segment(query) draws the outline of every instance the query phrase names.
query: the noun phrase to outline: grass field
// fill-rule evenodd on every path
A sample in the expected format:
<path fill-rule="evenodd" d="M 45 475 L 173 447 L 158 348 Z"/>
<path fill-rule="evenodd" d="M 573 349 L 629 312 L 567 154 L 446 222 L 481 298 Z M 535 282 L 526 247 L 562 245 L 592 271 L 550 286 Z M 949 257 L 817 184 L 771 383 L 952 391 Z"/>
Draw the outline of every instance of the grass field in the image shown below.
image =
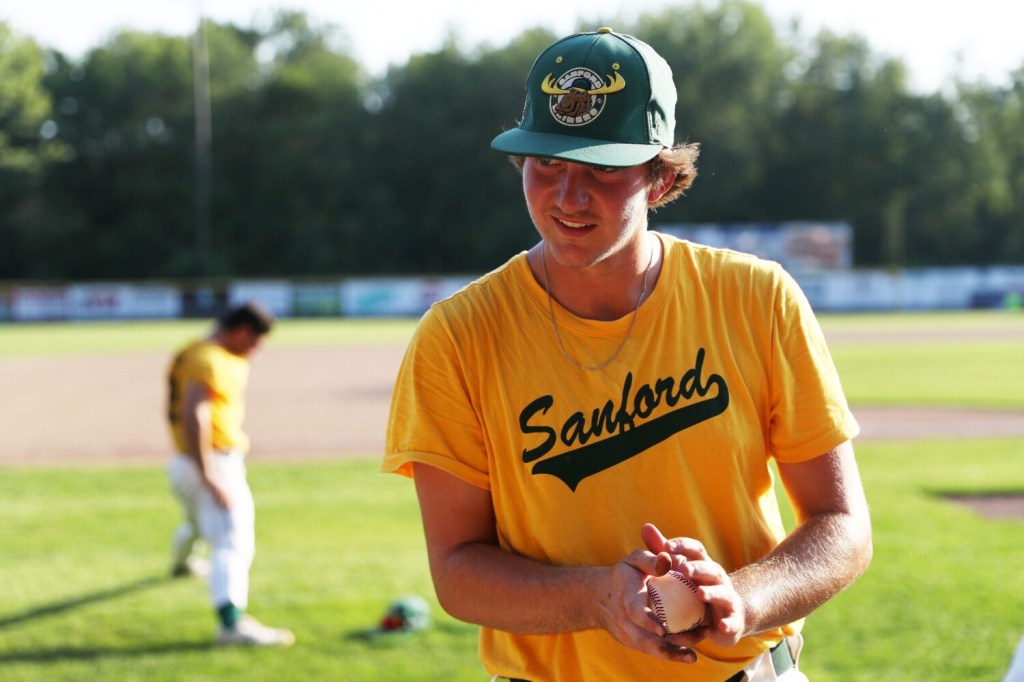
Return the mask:
<path fill-rule="evenodd" d="M 821 317 L 822 326 L 831 342 L 831 349 L 849 400 L 854 403 L 883 405 L 904 404 L 999 408 L 1024 408 L 1024 355 L 1021 351 L 1024 340 L 1024 315 L 1018 313 L 982 311 L 959 313 L 924 313 L 894 316 L 876 315 L 826 315 Z"/>
<path fill-rule="evenodd" d="M 151 351 L 165 352 L 207 332 L 211 324 L 203 320 L 145 321 L 124 323 L 96 322 L 0 325 L 0 356 L 25 355 L 57 355 Z M 409 339 L 416 321 L 405 319 L 284 319 L 276 325 L 272 334 L 273 345 L 298 346 L 400 342 Z"/>
<path fill-rule="evenodd" d="M 486 680 L 476 657 L 476 628 L 451 620 L 437 608 L 430 585 L 415 497 L 409 481 L 377 473 L 376 452 L 363 460 L 252 464 L 250 476 L 258 507 L 258 556 L 252 572 L 252 613 L 268 622 L 293 627 L 299 640 L 292 650 L 218 650 L 209 645 L 215 627 L 200 582 L 165 579 L 167 542 L 178 515 L 161 470 L 156 466 L 0 467 L 0 679 L 5 682 L 67 680 Z M 942 498 L 949 493 L 1024 492 L 1024 445 L 1019 438 L 860 443 L 857 451 L 873 514 L 876 558 L 865 577 L 808 619 L 803 667 L 814 682 L 955 680 L 998 681 L 1024 628 L 1022 520 L 987 520 Z M 903 402 L 1021 407 L 1021 359 L 1001 349 L 1014 343 L 990 330 L 1008 318 L 976 315 L 823 317 L 851 402 L 881 400 L 898 390 Z M 169 336 L 192 337 L 201 324 L 0 326 L 0 355 L 118 352 L 167 348 Z M 291 344 L 396 342 L 408 337 L 410 323 L 284 322 L 274 343 Z M 434 605 L 435 625 L 423 633 L 377 637 L 369 634 L 391 600 L 404 594 L 421 594 Z M 965 362 L 972 370 L 956 374 Z"/>

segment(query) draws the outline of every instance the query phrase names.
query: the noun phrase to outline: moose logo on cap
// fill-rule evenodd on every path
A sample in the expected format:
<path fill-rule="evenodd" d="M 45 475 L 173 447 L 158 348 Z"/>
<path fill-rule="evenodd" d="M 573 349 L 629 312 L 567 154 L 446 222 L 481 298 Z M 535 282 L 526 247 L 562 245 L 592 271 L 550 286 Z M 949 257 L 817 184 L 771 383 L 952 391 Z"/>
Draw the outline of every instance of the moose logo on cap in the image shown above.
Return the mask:
<path fill-rule="evenodd" d="M 549 96 L 549 111 L 558 122 L 567 126 L 582 126 L 590 123 L 598 117 L 604 108 L 607 95 L 621 91 L 626 87 L 626 81 L 616 72 L 607 77 L 607 83 L 595 72 L 585 67 L 574 67 L 555 80 L 550 73 L 541 83 L 541 90 Z M 612 64 L 613 70 L 618 70 L 618 64 Z"/>

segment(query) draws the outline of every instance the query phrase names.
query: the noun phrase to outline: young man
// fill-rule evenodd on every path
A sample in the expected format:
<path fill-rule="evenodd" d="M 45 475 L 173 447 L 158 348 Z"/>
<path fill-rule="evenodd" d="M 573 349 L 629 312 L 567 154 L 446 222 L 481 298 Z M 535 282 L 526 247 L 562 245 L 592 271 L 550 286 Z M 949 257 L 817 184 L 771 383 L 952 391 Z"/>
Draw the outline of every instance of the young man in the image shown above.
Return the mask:
<path fill-rule="evenodd" d="M 428 311 L 418 327 L 395 384 L 383 470 L 415 477 L 432 574 L 440 604 L 455 617 L 481 625 L 481 659 L 494 678 L 548 681 L 807 679 L 796 668 L 803 617 L 858 578 L 871 559 L 869 514 L 849 440 L 858 432 L 812 310 L 792 279 L 776 264 L 738 253 L 704 247 L 647 231 L 647 211 L 678 196 L 694 180 L 697 145 L 673 146 L 675 89 L 668 65 L 651 47 L 632 37 L 604 29 L 561 39 L 539 55 L 529 76 L 521 125 L 494 138 L 492 148 L 513 156 L 522 173 L 525 200 L 541 242 Z M 707 624 L 683 634 L 668 634 L 648 605 L 645 577 L 664 573 L 670 565 L 694 581 L 707 608 Z M 797 525 L 787 536 L 782 526 L 769 465 L 773 458 L 796 513 Z"/>
<path fill-rule="evenodd" d="M 255 549 L 255 505 L 246 477 L 245 457 L 250 442 L 242 429 L 244 417 L 244 399 L 249 370 L 249 357 L 258 350 L 273 324 L 273 316 L 256 303 L 247 303 L 226 312 L 208 338 L 191 343 L 175 356 L 168 375 L 169 391 L 168 416 L 176 453 L 168 468 L 170 484 L 184 511 L 184 518 L 172 538 L 172 575 L 209 574 L 209 594 L 220 623 L 217 644 L 270 645 L 291 645 L 295 637 L 287 630 L 266 627 L 244 612 L 248 604 L 249 572 Z M 209 545 L 211 556 L 208 564 L 192 552 L 199 536 Z"/>

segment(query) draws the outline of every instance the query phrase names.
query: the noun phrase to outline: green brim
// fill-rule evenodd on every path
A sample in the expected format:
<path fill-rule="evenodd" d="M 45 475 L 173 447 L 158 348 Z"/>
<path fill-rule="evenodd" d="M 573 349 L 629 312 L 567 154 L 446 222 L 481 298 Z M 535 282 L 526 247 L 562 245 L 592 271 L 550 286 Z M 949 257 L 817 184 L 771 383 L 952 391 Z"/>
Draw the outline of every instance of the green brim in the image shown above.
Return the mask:
<path fill-rule="evenodd" d="M 584 164 L 606 167 L 628 167 L 642 164 L 654 158 L 664 147 L 660 144 L 638 144 L 616 143 L 570 135 L 561 135 L 549 133 L 539 133 L 516 128 L 500 134 L 491 141 L 491 149 L 510 155 L 549 157 Z"/>

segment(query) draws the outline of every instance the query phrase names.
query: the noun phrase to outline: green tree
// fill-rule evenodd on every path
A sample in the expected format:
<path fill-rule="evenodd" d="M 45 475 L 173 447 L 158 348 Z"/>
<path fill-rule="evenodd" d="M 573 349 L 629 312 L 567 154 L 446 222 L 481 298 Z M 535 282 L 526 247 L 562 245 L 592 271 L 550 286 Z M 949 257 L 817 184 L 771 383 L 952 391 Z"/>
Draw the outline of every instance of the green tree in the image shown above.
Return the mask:
<path fill-rule="evenodd" d="M 779 99 L 782 105 L 773 112 L 773 132 L 764 151 L 770 163 L 760 202 L 766 217 L 775 219 L 848 220 L 854 224 L 856 252 L 860 258 L 876 263 L 883 260 L 884 239 L 882 215 L 906 193 L 906 165 L 915 120 L 906 110 L 914 105 L 906 93 L 905 70 L 899 61 L 877 61 L 865 41 L 858 37 L 839 37 L 825 30 L 815 38 L 811 53 L 793 64 L 791 81 Z"/>
<path fill-rule="evenodd" d="M 438 51 L 413 57 L 405 67 L 392 69 L 380 85 L 381 100 L 370 125 L 365 168 L 370 186 L 362 211 L 373 219 L 364 252 L 372 255 L 378 271 L 473 272 L 500 264 L 514 251 L 526 247 L 536 237 L 522 202 L 520 183 L 505 158 L 489 149 L 490 140 L 504 129 L 515 125 L 525 98 L 523 84 L 535 56 L 555 38 L 544 30 L 528 31 L 504 48 L 482 50 L 476 59 L 464 53 L 451 42 Z"/>
<path fill-rule="evenodd" d="M 766 139 L 770 137 L 779 98 L 785 87 L 784 68 L 793 59 L 793 49 L 782 44 L 767 13 L 759 5 L 741 0 L 724 0 L 716 6 L 691 5 L 641 17 L 630 31 L 652 45 L 670 63 L 678 89 L 677 142 L 700 142 L 699 178 L 687 197 L 659 211 L 657 222 L 731 221 L 746 220 L 762 211 L 756 203 L 756 191 L 766 178 L 766 168 L 771 160 L 764 152 Z"/>
<path fill-rule="evenodd" d="M 50 118 L 52 114 L 52 99 L 44 84 L 46 54 L 33 40 L 18 36 L 4 23 L 0 21 L 0 246 L 0 278 L 23 277 L 30 274 L 33 246 L 40 238 L 33 225 L 45 212 L 45 205 L 39 193 L 39 187 L 43 172 L 48 164 L 60 160 L 67 150 L 56 140 L 56 125 Z"/>
<path fill-rule="evenodd" d="M 44 64 L 44 52 L 32 39 L 17 36 L 5 23 L 0 22 L 0 172 L 4 173 L 4 179 L 10 180 L 9 174 L 29 178 L 38 174 L 42 166 L 43 156 L 40 152 L 40 128 L 51 114 L 51 101 L 48 93 L 43 86 Z"/>
<path fill-rule="evenodd" d="M 898 60 L 877 58 L 862 37 L 839 37 L 826 31 L 816 37 L 803 69 L 796 72 L 778 115 L 769 155 L 772 160 L 761 204 L 767 216 L 777 219 L 849 220 L 853 225 L 856 264 L 894 266 L 982 262 L 973 233 L 979 205 L 975 179 L 987 175 L 979 156 L 979 147 L 969 140 L 956 104 L 940 94 L 915 95 L 908 92 L 906 67 Z"/>
<path fill-rule="evenodd" d="M 191 276 L 199 269 L 196 241 L 196 133 L 194 71 L 195 36 L 174 37 L 138 32 L 122 32 L 89 53 L 80 64 L 62 60 L 48 82 L 59 102 L 60 137 L 74 149 L 74 160 L 55 169 L 48 177 L 48 199 L 61 211 L 59 228 L 63 237 L 47 260 L 54 276 L 82 278 Z M 210 91 L 215 120 L 222 130 L 246 125 L 250 113 L 234 99 L 249 100 L 260 83 L 260 71 L 254 54 L 261 35 L 253 31 L 208 23 Z M 219 181 L 214 163 L 214 210 L 231 216 L 234 212 L 225 183 Z M 228 275 L 231 252 L 213 252 L 212 273 Z"/>
<path fill-rule="evenodd" d="M 983 84 L 961 83 L 959 87 L 959 111 L 965 139 L 976 151 L 966 188 L 976 203 L 975 221 L 958 226 L 975 245 L 974 253 L 978 263 L 1019 263 L 1024 261 L 1024 65 L 1010 75 L 1010 84 L 1004 88 Z"/>
<path fill-rule="evenodd" d="M 337 31 L 332 27 L 312 27 L 301 13 L 281 13 L 268 31 L 259 36 L 255 49 L 268 55 L 258 66 L 256 80 L 221 103 L 214 112 L 217 205 L 215 245 L 225 256 L 226 271 L 237 274 L 324 274 L 365 267 L 366 256 L 357 251 L 360 230 L 372 229 L 355 208 L 366 184 L 361 175 L 360 144 L 367 127 L 363 98 L 368 79 L 360 65 L 337 46 Z"/>
<path fill-rule="evenodd" d="M 47 181 L 48 198 L 56 210 L 60 242 L 54 245 L 39 275 L 70 278 L 147 277 L 182 274 L 174 259 L 190 237 L 192 194 L 192 65 L 189 39 L 125 31 L 89 53 L 80 65 L 62 59 L 48 81 L 59 105 L 59 138 L 74 150 L 73 159 L 50 172 Z"/>
<path fill-rule="evenodd" d="M 525 78 L 537 54 L 557 37 L 545 30 L 529 29 L 504 46 L 459 47 L 457 36 L 372 80 L 353 57 L 339 28 L 312 24 L 302 13 L 284 12 L 265 30 L 207 22 L 212 128 L 211 203 L 212 275 L 234 276 L 481 272 L 536 240 L 513 168 L 488 146 L 493 135 L 516 124 L 523 107 Z M 897 265 L 1020 262 L 1024 253 L 1024 68 L 1006 87 L 961 82 L 956 94 L 912 94 L 903 62 L 878 56 L 863 38 L 822 32 L 810 39 L 778 32 L 762 7 L 748 0 L 721 0 L 717 5 L 685 4 L 624 22 L 595 21 L 641 37 L 667 58 L 677 79 L 677 141 L 701 143 L 700 177 L 688 197 L 659 211 L 652 223 L 849 220 L 854 228 L 857 265 Z M 99 279 L 187 276 L 197 272 L 197 156 L 194 87 L 194 37 L 122 32 L 74 62 L 43 49 L 0 26 L 0 277 Z"/>

